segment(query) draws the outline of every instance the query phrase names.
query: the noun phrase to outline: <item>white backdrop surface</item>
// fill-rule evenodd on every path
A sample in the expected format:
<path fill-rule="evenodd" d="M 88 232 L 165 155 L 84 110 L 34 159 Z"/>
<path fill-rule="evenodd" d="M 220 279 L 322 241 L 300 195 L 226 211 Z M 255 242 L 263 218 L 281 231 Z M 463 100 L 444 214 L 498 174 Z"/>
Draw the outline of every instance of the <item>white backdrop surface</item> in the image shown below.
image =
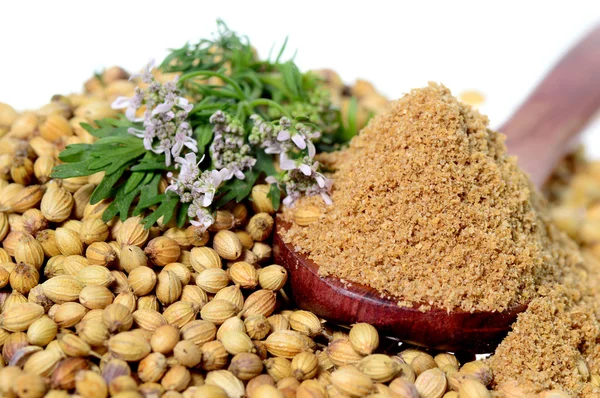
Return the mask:
<path fill-rule="evenodd" d="M 80 91 L 82 84 L 93 72 L 115 64 L 136 71 L 151 58 L 162 59 L 170 48 L 180 47 L 186 42 L 209 36 L 215 29 L 215 20 L 220 17 L 235 31 L 248 35 L 261 55 L 266 56 L 272 45 L 280 46 L 289 35 L 288 56 L 298 49 L 296 60 L 302 69 L 328 67 L 335 69 L 347 82 L 359 77 L 372 81 L 378 89 L 391 98 L 398 97 L 411 88 L 425 85 L 430 80 L 444 83 L 456 94 L 472 88 L 486 95 L 481 110 L 488 114 L 494 127 L 500 126 L 569 46 L 589 29 L 600 22 L 600 1 L 523 1 L 485 2 L 381 1 L 231 1 L 63 1 L 0 1 L 0 100 L 21 109 L 38 107 L 48 101 L 53 94 Z M 585 140 L 589 153 L 600 159 L 600 122 L 599 118 L 587 129 Z"/>

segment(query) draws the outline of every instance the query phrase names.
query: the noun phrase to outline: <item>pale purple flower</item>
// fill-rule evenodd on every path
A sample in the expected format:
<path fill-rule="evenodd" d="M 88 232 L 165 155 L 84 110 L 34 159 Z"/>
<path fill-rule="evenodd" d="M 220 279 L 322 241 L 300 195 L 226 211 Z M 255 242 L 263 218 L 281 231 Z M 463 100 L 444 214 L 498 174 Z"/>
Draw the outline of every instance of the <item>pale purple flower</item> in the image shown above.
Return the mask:
<path fill-rule="evenodd" d="M 198 206 L 195 202 L 190 205 L 188 209 L 188 215 L 190 218 L 190 223 L 197 227 L 201 227 L 205 230 L 209 227 L 214 223 L 214 218 L 210 210 L 204 207 Z"/>
<path fill-rule="evenodd" d="M 153 76 L 151 72 L 154 67 L 155 63 L 155 59 L 150 59 L 150 60 L 144 69 L 145 70 L 141 73 L 132 74 L 129 79 L 130 80 L 134 79 L 138 77 L 141 77 L 142 81 L 146 83 L 151 83 L 153 80 Z"/>

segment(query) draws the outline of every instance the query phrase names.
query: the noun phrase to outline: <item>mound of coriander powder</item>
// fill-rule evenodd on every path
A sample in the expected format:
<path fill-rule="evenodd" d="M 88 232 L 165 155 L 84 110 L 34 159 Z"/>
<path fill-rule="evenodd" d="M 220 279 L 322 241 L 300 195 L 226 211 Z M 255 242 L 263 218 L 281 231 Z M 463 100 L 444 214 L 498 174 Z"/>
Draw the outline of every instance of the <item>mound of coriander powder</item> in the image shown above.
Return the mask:
<path fill-rule="evenodd" d="M 459 308 L 469 311 L 500 311 L 539 297 L 540 286 L 562 281 L 566 272 L 581 263 L 576 246 L 550 223 L 545 201 L 516 164 L 516 159 L 507 155 L 503 135 L 489 129 L 487 118 L 458 100 L 443 86 L 432 84 L 424 88 L 415 90 L 393 103 L 389 110 L 372 120 L 343 153 L 336 155 L 332 206 L 322 206 L 323 218 L 305 227 L 293 226 L 284 237 L 318 264 L 322 275 L 331 275 L 350 282 L 367 283 L 384 295 L 395 297 L 402 306 L 418 306 L 424 310 L 435 307 L 451 310 Z M 296 209 L 319 201 L 308 199 L 296 204 Z"/>

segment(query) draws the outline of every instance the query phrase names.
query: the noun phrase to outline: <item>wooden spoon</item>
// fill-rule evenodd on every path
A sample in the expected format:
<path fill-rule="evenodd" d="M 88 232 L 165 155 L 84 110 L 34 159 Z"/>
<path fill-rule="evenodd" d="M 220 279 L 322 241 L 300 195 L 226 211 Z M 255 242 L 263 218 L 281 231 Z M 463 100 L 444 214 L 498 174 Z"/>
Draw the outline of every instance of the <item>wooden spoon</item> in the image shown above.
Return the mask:
<path fill-rule="evenodd" d="M 347 286 L 335 277 L 321 278 L 318 273 L 319 266 L 305 256 L 295 251 L 293 246 L 284 242 L 281 235 L 291 226 L 278 216 L 273 246 L 275 261 L 288 269 L 291 294 L 297 305 L 335 323 L 348 324 L 367 322 L 378 328 L 382 333 L 392 335 L 403 341 L 422 346 L 449 351 L 468 351 L 474 353 L 489 353 L 504 338 L 518 314 L 527 308 L 527 302 L 502 312 L 475 311 L 470 313 L 459 309 L 450 312 L 435 308 L 425 312 L 417 310 L 418 304 L 411 308 L 397 306 L 397 300 L 384 298 L 372 288 L 357 284 Z M 600 106 L 600 26 L 587 36 L 562 59 L 501 130 L 508 134 L 509 151 L 520 156 L 520 164 L 538 185 L 547 179 L 556 163 L 564 153 L 568 141 L 575 136 Z"/>

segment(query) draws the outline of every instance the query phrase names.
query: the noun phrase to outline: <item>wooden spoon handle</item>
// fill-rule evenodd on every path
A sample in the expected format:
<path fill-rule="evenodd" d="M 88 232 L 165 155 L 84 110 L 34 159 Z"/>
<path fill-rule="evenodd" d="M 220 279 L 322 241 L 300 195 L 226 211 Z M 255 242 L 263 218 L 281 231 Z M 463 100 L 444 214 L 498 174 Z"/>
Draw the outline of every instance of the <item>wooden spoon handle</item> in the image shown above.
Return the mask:
<path fill-rule="evenodd" d="M 530 175 L 536 186 L 541 186 L 550 175 L 556 164 L 569 148 L 570 141 L 588 122 L 600 107 L 600 26 L 597 26 L 565 55 L 507 122 L 499 130 L 507 135 L 507 145 L 510 154 L 517 155 L 519 164 Z"/>

